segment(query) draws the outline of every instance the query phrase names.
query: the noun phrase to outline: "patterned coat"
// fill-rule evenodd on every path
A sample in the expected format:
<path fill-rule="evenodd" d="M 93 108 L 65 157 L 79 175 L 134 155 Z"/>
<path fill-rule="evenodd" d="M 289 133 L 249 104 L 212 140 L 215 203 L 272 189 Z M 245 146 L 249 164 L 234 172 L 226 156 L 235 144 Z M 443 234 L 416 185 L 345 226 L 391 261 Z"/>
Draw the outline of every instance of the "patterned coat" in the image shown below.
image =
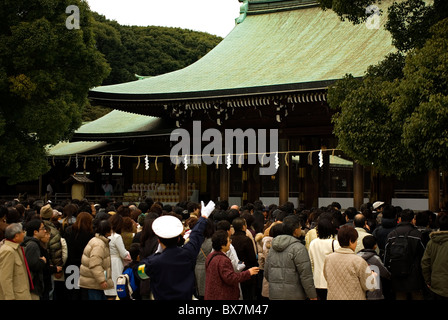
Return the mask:
<path fill-rule="evenodd" d="M 327 282 L 328 293 L 326 298 L 329 300 L 366 300 L 366 291 L 369 290 L 367 286 L 371 272 L 367 262 L 362 258 L 354 253 L 354 251 L 348 248 L 341 247 L 335 250 L 335 252 L 327 256 L 324 263 L 324 276 Z"/>

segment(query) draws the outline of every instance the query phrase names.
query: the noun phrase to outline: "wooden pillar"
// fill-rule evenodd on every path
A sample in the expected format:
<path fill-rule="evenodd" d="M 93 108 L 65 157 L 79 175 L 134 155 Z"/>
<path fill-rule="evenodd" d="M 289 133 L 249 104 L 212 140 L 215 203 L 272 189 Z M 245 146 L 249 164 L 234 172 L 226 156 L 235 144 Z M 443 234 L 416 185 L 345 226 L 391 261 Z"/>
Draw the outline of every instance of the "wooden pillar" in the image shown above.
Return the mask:
<path fill-rule="evenodd" d="M 248 194 L 249 190 L 248 185 L 248 164 L 246 164 L 247 160 L 246 159 L 243 165 L 242 163 L 242 174 L 241 179 L 242 177 L 242 194 L 241 205 L 244 205 L 248 203 Z"/>
<path fill-rule="evenodd" d="M 183 166 L 184 165 L 180 166 L 179 166 L 178 170 L 180 170 L 180 174 L 179 193 L 179 200 L 180 202 L 187 201 L 189 200 L 188 195 L 188 170 L 185 170 Z"/>
<path fill-rule="evenodd" d="M 221 164 L 220 165 L 220 200 L 229 200 L 229 188 L 230 172 L 227 168 L 227 164 L 223 163 Z"/>
<path fill-rule="evenodd" d="M 353 204 L 356 209 L 360 210 L 362 203 L 363 205 L 364 197 L 364 167 L 356 162 L 353 162 L 353 189 L 354 195 L 353 200 Z"/>
<path fill-rule="evenodd" d="M 428 172 L 428 209 L 434 212 L 438 212 L 440 208 L 440 174 L 438 169 L 433 169 Z"/>
<path fill-rule="evenodd" d="M 289 151 L 289 139 L 279 139 L 279 205 L 283 205 L 288 201 L 289 197 L 289 167 L 286 165 L 284 153 L 280 153 L 282 152 Z"/>

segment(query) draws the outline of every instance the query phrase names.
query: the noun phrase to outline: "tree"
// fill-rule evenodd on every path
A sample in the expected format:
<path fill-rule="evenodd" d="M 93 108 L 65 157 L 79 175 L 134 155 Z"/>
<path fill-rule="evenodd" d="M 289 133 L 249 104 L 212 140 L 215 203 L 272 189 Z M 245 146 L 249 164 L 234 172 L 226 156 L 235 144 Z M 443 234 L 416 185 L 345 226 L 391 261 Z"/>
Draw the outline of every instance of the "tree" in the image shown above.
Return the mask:
<path fill-rule="evenodd" d="M 96 49 L 93 31 L 93 18 L 86 2 L 78 0 L 4 0 L 0 5 L 0 98 L 2 102 L 0 113 L 0 176 L 7 177 L 10 184 L 36 179 L 49 169 L 46 154 L 46 147 L 68 139 L 80 125 L 83 108 L 88 105 L 87 94 L 90 88 L 100 84 L 109 73 L 110 69 L 102 54 Z M 76 5 L 79 9 L 79 29 L 67 29 L 66 21 L 69 16 L 65 10 L 70 5 Z"/>
<path fill-rule="evenodd" d="M 195 62 L 216 46 L 223 38 L 206 33 L 177 28 L 152 26 L 143 27 L 139 26 L 123 26 L 114 21 L 108 20 L 104 16 L 94 13 L 95 20 L 94 29 L 97 48 L 104 54 L 112 69 L 110 75 L 103 81 L 103 85 L 122 83 L 136 80 L 135 74 L 146 76 L 154 76 L 174 71 L 185 67 Z"/>
<path fill-rule="evenodd" d="M 420 0 L 407 0 L 392 5 L 388 10 L 388 20 L 385 27 L 391 32 L 394 43 L 398 50 L 397 54 L 390 55 L 378 65 L 370 67 L 362 79 L 355 79 L 349 75 L 329 88 L 329 105 L 337 111 L 333 119 L 335 135 L 339 138 L 339 147 L 358 162 L 365 165 L 372 165 L 385 175 L 395 174 L 400 177 L 435 169 L 448 169 L 448 134 L 447 130 L 448 118 L 448 57 L 447 53 L 448 29 L 448 1 L 435 0 L 431 6 Z M 341 18 L 360 23 L 366 19 L 365 8 L 379 1 L 335 0 L 321 0 L 322 7 L 335 10 Z"/>

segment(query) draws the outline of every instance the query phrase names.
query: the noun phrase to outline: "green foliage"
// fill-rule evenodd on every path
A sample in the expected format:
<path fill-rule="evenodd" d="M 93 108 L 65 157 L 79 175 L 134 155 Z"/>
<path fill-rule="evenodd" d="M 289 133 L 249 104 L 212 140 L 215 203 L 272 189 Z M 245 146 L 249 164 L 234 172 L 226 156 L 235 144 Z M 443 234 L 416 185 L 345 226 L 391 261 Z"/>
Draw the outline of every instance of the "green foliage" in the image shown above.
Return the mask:
<path fill-rule="evenodd" d="M 388 9 L 388 20 L 385 27 L 391 33 L 393 40 L 393 44 L 401 51 L 407 51 L 414 48 L 422 47 L 426 41 L 430 36 L 430 27 L 448 16 L 448 1 L 444 0 L 434 0 L 431 6 L 430 2 L 422 0 L 404 0 L 402 1 L 394 1 Z M 356 24 L 365 22 L 368 16 L 366 12 L 366 8 L 371 5 L 378 5 L 383 2 L 380 0 L 318 0 L 323 9 L 331 9 L 343 20 L 348 20 Z"/>
<path fill-rule="evenodd" d="M 146 76 L 155 76 L 183 68 L 195 62 L 216 46 L 223 39 L 207 33 L 176 28 L 149 26 L 147 27 L 119 25 L 116 21 L 111 21 L 94 12 L 95 21 L 94 26 L 97 48 L 104 54 L 112 69 L 110 75 L 104 80 L 103 85 L 121 83 L 136 80 L 135 74 Z"/>
<path fill-rule="evenodd" d="M 49 169 L 46 154 L 47 147 L 70 138 L 83 121 L 91 121 L 107 113 L 110 109 L 90 106 L 87 96 L 89 89 L 95 86 L 136 80 L 135 75 L 155 75 L 172 71 L 189 65 L 204 55 L 222 39 L 208 34 L 173 28 L 122 26 L 90 11 L 87 2 L 80 0 L 3 0 L 0 4 L 0 177 L 7 177 L 10 184 L 36 179 Z M 65 10 L 70 4 L 79 7 L 80 29 L 69 29 L 65 26 L 68 15 Z"/>
<path fill-rule="evenodd" d="M 177 28 L 160 27 L 152 26 L 145 27 L 135 26 L 123 26 L 114 21 L 109 20 L 93 11 L 94 20 L 93 27 L 97 47 L 104 55 L 111 68 L 109 76 L 103 81 L 102 85 L 116 84 L 137 80 L 135 75 L 148 76 L 155 76 L 183 68 L 195 62 L 207 53 L 220 42 L 222 38 L 206 33 Z M 91 107 L 84 108 L 83 121 L 93 121 L 111 110 L 100 106 Z"/>
<path fill-rule="evenodd" d="M 110 70 L 102 54 L 96 49 L 92 25 L 93 19 L 86 3 L 78 0 L 4 0 L 0 5 L 0 99 L 2 104 L 0 111 L 0 176 L 8 178 L 8 184 L 35 179 L 48 170 L 45 147 L 68 139 L 81 123 L 81 116 L 83 109 L 88 103 L 87 97 L 88 89 L 101 83 Z M 68 5 L 77 5 L 80 10 L 80 29 L 67 30 L 66 21 L 69 15 L 65 12 Z"/>
<path fill-rule="evenodd" d="M 377 66 L 371 66 L 362 80 L 347 76 L 329 89 L 329 105 L 337 111 L 333 119 L 335 135 L 339 138 L 339 147 L 363 165 L 372 165 L 385 174 L 395 174 L 401 177 L 434 169 L 448 170 L 448 106 L 448 17 L 432 26 L 427 40 L 423 46 L 410 49 L 406 56 L 401 53 L 390 55 Z"/>

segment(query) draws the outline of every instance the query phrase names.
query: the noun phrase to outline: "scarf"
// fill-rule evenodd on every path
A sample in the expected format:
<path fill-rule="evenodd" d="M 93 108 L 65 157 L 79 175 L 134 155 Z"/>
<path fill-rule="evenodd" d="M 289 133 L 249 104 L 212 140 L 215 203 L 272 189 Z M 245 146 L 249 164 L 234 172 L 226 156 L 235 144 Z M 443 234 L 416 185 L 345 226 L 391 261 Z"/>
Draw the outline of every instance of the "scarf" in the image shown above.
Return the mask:
<path fill-rule="evenodd" d="M 25 254 L 24 250 L 22 246 L 19 247 L 21 248 L 24 260 L 27 272 L 30 285 L 30 290 L 34 290 L 34 287 L 30 270 L 29 269 L 29 268 Z"/>

